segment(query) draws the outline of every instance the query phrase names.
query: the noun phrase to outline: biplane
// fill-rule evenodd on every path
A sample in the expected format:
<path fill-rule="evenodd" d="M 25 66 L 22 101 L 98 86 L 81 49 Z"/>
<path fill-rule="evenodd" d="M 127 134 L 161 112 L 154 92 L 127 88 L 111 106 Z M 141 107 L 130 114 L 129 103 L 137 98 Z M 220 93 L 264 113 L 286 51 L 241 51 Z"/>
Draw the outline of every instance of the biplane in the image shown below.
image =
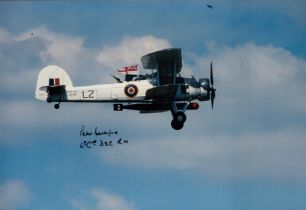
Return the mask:
<path fill-rule="evenodd" d="M 210 78 L 202 78 L 197 80 L 193 77 L 189 78 L 185 78 L 180 75 L 182 68 L 182 62 L 181 49 L 177 48 L 170 49 L 165 49 L 144 55 L 141 59 L 142 65 L 144 69 L 149 71 L 149 73 L 142 75 L 131 74 L 131 71 L 135 71 L 135 66 L 131 67 L 127 67 L 121 71 L 125 72 L 125 79 L 123 80 L 115 76 L 116 82 L 111 84 L 104 84 L 74 87 L 67 72 L 60 67 L 53 65 L 47 66 L 40 71 L 38 77 L 35 95 L 37 99 L 46 101 L 50 103 L 55 102 L 54 108 L 59 109 L 60 103 L 65 102 L 109 103 L 113 103 L 113 111 L 136 110 L 142 113 L 153 113 L 170 111 L 172 115 L 171 125 L 173 129 L 178 130 L 182 129 L 186 120 L 186 110 L 198 110 L 199 104 L 194 100 L 203 101 L 210 101 L 213 109 L 216 89 L 214 88 L 213 67 L 211 62 L 210 67 Z"/>

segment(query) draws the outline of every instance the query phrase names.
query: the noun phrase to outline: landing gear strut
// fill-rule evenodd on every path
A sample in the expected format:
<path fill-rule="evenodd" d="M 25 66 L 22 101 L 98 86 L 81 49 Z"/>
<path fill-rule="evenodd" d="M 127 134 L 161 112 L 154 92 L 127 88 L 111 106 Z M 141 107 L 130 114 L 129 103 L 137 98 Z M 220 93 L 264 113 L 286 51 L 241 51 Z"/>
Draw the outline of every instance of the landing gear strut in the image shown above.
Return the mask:
<path fill-rule="evenodd" d="M 178 110 L 176 104 L 174 103 L 172 104 L 172 108 L 171 113 L 172 111 L 173 120 L 171 121 L 171 125 L 173 129 L 178 130 L 182 129 L 187 118 L 184 112 L 185 112 L 190 102 L 186 102 L 185 105 L 182 110 Z"/>

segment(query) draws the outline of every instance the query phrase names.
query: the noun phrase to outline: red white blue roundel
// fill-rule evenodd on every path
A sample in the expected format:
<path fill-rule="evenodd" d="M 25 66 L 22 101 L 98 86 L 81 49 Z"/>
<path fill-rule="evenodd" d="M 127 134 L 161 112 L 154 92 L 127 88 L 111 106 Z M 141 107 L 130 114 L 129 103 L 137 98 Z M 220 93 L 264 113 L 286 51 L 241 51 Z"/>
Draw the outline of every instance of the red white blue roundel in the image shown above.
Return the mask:
<path fill-rule="evenodd" d="M 124 90 L 125 94 L 129 97 L 135 97 L 137 95 L 138 91 L 138 90 L 137 86 L 133 84 L 130 84 L 126 86 Z"/>

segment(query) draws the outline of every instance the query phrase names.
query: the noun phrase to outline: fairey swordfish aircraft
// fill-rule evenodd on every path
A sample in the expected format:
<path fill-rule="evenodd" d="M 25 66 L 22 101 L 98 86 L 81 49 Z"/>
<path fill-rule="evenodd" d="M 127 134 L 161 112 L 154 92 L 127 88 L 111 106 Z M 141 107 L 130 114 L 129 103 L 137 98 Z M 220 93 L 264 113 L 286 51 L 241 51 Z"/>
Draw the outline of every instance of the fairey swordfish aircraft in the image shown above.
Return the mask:
<path fill-rule="evenodd" d="M 216 89 L 215 90 L 214 85 L 212 62 L 210 66 L 210 79 L 206 78 L 202 78 L 197 81 L 194 77 L 190 78 L 184 78 L 180 76 L 182 65 L 181 49 L 175 48 L 171 48 L 158 51 L 144 55 L 141 60 L 144 69 L 152 70 L 150 74 L 142 75 L 131 75 L 127 73 L 124 82 L 114 76 L 116 83 L 74 87 L 70 78 L 66 72 L 60 67 L 52 65 L 46 67 L 41 70 L 38 77 L 35 95 L 37 99 L 46 101 L 50 103 L 55 102 L 54 108 L 58 109 L 61 102 L 81 102 L 104 103 L 113 103 L 113 107 L 114 111 L 121 111 L 125 109 L 133 110 L 137 110 L 141 113 L 154 113 L 167 111 L 171 111 L 173 118 L 171 125 L 173 129 L 178 130 L 182 129 L 186 120 L 185 110 L 197 110 L 200 105 L 192 100 L 206 101 L 210 101 L 213 109 Z"/>

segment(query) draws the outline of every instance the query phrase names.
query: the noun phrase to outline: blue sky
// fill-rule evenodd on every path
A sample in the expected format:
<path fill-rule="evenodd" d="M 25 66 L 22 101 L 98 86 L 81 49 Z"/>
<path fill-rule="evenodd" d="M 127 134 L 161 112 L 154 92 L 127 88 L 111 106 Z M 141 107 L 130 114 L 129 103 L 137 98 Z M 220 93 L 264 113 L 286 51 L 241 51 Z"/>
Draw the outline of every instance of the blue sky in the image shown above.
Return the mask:
<path fill-rule="evenodd" d="M 0 127 L 0 209 L 9 210 L 23 209 L 40 210 L 59 209 L 86 210 L 201 209 L 223 210 L 240 209 L 280 210 L 285 209 L 301 210 L 306 208 L 306 152 L 305 132 L 306 118 L 306 46 L 305 37 L 306 4 L 303 0 L 263 1 L 220 0 L 210 1 L 193 0 L 189 1 L 173 1 L 110 0 L 106 1 L 0 1 L 0 70 L 1 74 Z M 139 114 L 133 111 L 113 112 L 111 104 L 62 104 L 60 110 L 54 110 L 53 106 L 33 99 L 37 76 L 42 67 L 53 64 L 63 67 L 71 77 L 74 85 L 96 84 L 114 82 L 110 75 L 119 67 L 140 63 L 140 57 L 146 53 L 169 47 L 182 47 L 183 65 L 183 76 L 208 77 L 210 60 L 214 62 L 215 85 L 218 91 L 213 112 L 209 103 L 201 102 L 199 111 L 187 111 L 187 123 L 182 131 L 173 131 L 170 125 L 171 113 L 151 114 Z M 79 133 L 82 125 L 91 130 L 97 126 L 102 130 L 115 129 L 120 133 L 109 139 L 115 141 L 121 137 L 129 140 L 129 144 L 81 149 L 79 143 L 91 137 L 80 137 Z M 212 4 L 214 9 L 206 8 L 207 3 Z"/>

